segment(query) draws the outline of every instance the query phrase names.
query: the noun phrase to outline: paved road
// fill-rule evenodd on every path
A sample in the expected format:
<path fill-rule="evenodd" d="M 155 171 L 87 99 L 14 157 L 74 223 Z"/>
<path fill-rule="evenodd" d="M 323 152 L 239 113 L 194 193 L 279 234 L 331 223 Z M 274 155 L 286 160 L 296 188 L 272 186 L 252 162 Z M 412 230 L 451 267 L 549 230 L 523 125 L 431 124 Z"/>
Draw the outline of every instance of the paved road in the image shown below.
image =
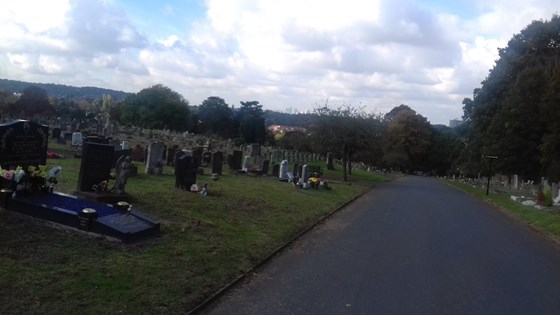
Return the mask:
<path fill-rule="evenodd" d="M 233 289 L 204 311 L 209 314 L 560 314 L 560 250 L 548 240 L 477 200 L 430 178 L 410 176 L 380 185 L 299 240 L 242 284 Z"/>

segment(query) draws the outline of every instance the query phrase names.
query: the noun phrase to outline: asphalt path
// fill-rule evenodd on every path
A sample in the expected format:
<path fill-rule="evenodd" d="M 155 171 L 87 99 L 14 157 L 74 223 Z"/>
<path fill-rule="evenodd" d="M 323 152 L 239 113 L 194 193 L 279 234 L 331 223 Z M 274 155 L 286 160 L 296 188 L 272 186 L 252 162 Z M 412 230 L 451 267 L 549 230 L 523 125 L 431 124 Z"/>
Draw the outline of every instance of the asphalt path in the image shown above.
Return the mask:
<path fill-rule="evenodd" d="M 230 290 L 201 313 L 205 314 L 560 314 L 560 249 L 548 239 L 513 220 L 491 206 L 431 178 L 409 176 L 387 183 L 381 184 L 312 230 L 240 284 Z"/>

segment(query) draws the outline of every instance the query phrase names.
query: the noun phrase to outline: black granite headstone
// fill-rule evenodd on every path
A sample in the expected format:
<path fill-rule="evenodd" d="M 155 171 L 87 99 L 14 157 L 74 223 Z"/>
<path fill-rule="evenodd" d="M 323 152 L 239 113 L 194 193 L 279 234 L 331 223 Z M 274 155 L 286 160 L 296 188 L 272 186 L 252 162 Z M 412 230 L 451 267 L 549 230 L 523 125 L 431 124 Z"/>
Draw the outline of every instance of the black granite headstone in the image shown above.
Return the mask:
<path fill-rule="evenodd" d="M 53 128 L 52 133 L 52 139 L 55 139 L 56 140 L 60 138 L 61 132 L 61 128 Z"/>
<path fill-rule="evenodd" d="M 212 156 L 212 173 L 222 175 L 223 157 L 223 153 L 221 152 L 215 152 Z"/>
<path fill-rule="evenodd" d="M 242 168 L 242 164 L 243 152 L 241 151 L 233 151 L 233 158 L 232 162 L 233 170 L 239 170 Z"/>
<path fill-rule="evenodd" d="M 264 160 L 262 164 L 262 175 L 268 175 L 269 170 L 269 166 L 270 162 L 269 160 Z"/>
<path fill-rule="evenodd" d="M 279 173 L 280 165 L 278 164 L 274 164 L 272 168 L 272 176 L 279 177 Z"/>
<path fill-rule="evenodd" d="M 32 122 L 21 120 L 0 124 L 0 166 L 3 168 L 14 168 L 20 165 L 25 171 L 29 165 L 45 165 L 46 163 L 49 130 L 47 126 L 42 125 Z"/>
<path fill-rule="evenodd" d="M 175 154 L 175 180 L 176 178 L 175 186 L 180 189 L 189 190 L 192 185 L 196 183 L 197 167 L 192 156 L 189 156 L 186 152 L 180 151 Z"/>
<path fill-rule="evenodd" d="M 193 154 L 192 156 L 193 160 L 197 167 L 198 167 L 201 165 L 202 161 L 203 149 L 202 147 L 199 147 L 194 150 L 193 149 Z"/>
<path fill-rule="evenodd" d="M 87 138 L 83 145 L 82 153 L 82 157 L 78 182 L 77 190 L 87 192 L 92 191 L 94 185 L 98 184 L 102 181 L 109 179 L 113 162 L 114 146 L 107 144 L 93 142 L 89 142 L 90 138 Z"/>
<path fill-rule="evenodd" d="M 299 177 L 299 165 L 296 163 L 294 163 L 292 171 L 292 174 L 297 177 Z"/>
<path fill-rule="evenodd" d="M 175 153 L 177 152 L 178 148 L 177 144 L 172 147 L 168 147 L 167 149 L 166 156 L 166 165 L 169 166 L 174 166 Z"/>

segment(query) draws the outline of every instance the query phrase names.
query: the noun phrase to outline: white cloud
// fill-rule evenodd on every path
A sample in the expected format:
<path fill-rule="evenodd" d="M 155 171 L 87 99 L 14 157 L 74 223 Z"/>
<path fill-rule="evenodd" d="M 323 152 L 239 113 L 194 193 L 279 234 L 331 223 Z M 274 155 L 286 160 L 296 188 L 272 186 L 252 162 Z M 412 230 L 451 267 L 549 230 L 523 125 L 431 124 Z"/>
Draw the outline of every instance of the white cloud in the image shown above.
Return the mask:
<path fill-rule="evenodd" d="M 472 95 L 472 90 L 480 85 L 497 57 L 497 47 L 504 47 L 513 34 L 519 32 L 534 19 L 550 19 L 558 4 L 551 0 L 508 1 L 504 0 L 468 2 L 471 14 L 463 16 L 411 0 L 395 1 L 384 0 L 368 1 L 359 0 L 333 1 L 311 0 L 260 1 L 242 0 L 205 0 L 206 15 L 180 29 L 176 25 L 185 25 L 178 7 L 164 4 L 152 18 L 163 16 L 166 20 L 158 21 L 146 20 L 122 10 L 120 0 L 63 0 L 42 1 L 20 0 L 3 3 L 0 13 L 0 72 L 11 79 L 81 85 L 94 85 L 134 92 L 160 82 L 179 92 L 194 105 L 211 96 L 220 96 L 234 106 L 245 100 L 259 100 L 266 108 L 279 110 L 289 107 L 309 109 L 328 100 L 330 104 L 362 104 L 375 111 L 385 110 L 406 103 L 433 122 L 440 123 L 461 116 L 461 100 Z M 151 30 L 149 24 L 162 26 Z"/>

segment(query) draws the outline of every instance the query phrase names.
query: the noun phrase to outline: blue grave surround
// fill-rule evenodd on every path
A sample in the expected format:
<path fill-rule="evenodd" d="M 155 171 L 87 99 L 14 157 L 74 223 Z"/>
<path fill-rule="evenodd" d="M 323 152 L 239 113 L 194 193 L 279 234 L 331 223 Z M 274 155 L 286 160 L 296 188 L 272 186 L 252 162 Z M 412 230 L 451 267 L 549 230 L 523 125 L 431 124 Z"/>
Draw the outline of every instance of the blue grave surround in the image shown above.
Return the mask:
<path fill-rule="evenodd" d="M 25 195 L 19 195 L 9 200 L 7 204 L 7 209 L 23 214 L 86 231 L 119 239 L 125 242 L 132 242 L 141 239 L 158 235 L 160 231 L 160 223 L 153 220 L 144 214 L 133 209 L 126 211 L 121 211 L 109 204 L 98 203 L 87 200 L 81 199 L 75 196 L 54 192 L 50 193 L 44 192 L 34 192 L 36 193 Z M 84 213 L 82 210 L 88 208 L 95 209 L 95 215 Z"/>

